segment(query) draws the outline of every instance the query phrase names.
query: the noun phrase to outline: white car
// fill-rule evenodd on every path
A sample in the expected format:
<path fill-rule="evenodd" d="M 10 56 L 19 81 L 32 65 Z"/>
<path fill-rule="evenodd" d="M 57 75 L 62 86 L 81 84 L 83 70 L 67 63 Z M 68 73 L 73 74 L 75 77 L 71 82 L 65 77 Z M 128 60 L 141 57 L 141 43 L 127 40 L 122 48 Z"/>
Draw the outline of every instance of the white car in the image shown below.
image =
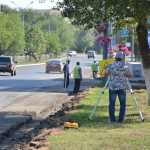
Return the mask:
<path fill-rule="evenodd" d="M 88 51 L 87 54 L 88 58 L 95 58 L 96 54 L 95 51 Z"/>
<path fill-rule="evenodd" d="M 69 51 L 68 53 L 68 57 L 69 55 L 71 57 L 76 55 L 77 54 L 76 51 Z"/>

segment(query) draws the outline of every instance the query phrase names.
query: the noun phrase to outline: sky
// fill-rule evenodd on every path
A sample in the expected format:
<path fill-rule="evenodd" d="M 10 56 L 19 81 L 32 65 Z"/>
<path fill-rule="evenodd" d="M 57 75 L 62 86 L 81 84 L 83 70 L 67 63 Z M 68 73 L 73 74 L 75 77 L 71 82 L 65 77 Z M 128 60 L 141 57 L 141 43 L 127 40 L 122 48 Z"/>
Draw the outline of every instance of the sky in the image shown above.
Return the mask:
<path fill-rule="evenodd" d="M 12 8 L 20 9 L 21 8 L 28 9 L 26 8 L 37 9 L 50 9 L 56 6 L 56 3 L 59 1 L 63 1 L 61 0 L 0 0 L 0 4 L 5 4 Z"/>

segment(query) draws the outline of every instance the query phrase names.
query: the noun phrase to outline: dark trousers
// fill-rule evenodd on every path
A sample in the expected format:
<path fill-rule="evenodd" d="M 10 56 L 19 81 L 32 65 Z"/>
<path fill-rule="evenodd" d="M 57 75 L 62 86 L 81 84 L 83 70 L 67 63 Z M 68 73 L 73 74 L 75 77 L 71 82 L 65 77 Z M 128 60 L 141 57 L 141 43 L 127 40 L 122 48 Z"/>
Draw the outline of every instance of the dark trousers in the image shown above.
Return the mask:
<path fill-rule="evenodd" d="M 64 88 L 68 88 L 69 84 L 69 74 L 64 74 Z"/>
<path fill-rule="evenodd" d="M 75 79 L 74 82 L 74 88 L 73 93 L 77 94 L 79 91 L 80 87 L 81 79 Z"/>
<path fill-rule="evenodd" d="M 126 91 L 124 90 L 109 90 L 109 112 L 110 120 L 111 122 L 115 122 L 116 121 L 115 114 L 115 104 L 117 96 L 118 96 L 120 104 L 120 109 L 118 122 L 123 122 L 125 116 L 126 104 Z"/>
<path fill-rule="evenodd" d="M 92 74 L 93 72 L 93 78 L 95 79 L 97 76 L 97 71 L 93 71 Z"/>

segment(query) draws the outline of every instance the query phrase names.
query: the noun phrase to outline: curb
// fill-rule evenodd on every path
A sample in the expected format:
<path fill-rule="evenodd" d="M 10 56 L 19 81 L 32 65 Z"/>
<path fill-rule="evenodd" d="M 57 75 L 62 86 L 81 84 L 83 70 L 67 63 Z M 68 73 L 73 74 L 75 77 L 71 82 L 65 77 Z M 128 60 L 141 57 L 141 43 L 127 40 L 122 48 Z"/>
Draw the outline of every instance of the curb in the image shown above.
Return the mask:
<path fill-rule="evenodd" d="M 35 66 L 40 65 L 44 65 L 46 63 L 39 63 L 37 64 L 28 64 L 20 65 L 16 65 L 17 69 L 18 67 L 22 67 Z"/>

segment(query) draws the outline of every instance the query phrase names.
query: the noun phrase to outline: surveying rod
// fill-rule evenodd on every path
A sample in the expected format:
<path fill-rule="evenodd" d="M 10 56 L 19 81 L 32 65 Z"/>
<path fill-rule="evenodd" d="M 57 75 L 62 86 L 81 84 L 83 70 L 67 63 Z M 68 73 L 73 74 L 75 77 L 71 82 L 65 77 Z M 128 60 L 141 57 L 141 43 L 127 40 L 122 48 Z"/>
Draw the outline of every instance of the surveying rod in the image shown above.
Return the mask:
<path fill-rule="evenodd" d="M 101 91 L 97 99 L 92 111 L 89 117 L 89 118 L 91 121 L 94 115 L 95 115 L 97 106 L 99 105 L 100 99 L 104 93 L 105 89 L 106 89 L 110 80 L 110 78 L 108 78 L 106 83 L 105 84 L 104 89 L 103 87 L 102 92 L 100 88 L 100 92 Z"/>
<path fill-rule="evenodd" d="M 144 117 L 143 114 L 140 109 L 139 106 L 138 101 L 137 103 L 137 99 L 135 95 L 133 95 L 134 93 L 132 89 L 131 84 L 130 85 L 129 80 L 127 80 L 127 84 L 129 88 L 130 92 L 130 93 L 132 96 L 136 105 L 138 112 L 139 110 L 139 115 L 141 119 L 141 121 L 145 122 L 144 121 Z"/>

